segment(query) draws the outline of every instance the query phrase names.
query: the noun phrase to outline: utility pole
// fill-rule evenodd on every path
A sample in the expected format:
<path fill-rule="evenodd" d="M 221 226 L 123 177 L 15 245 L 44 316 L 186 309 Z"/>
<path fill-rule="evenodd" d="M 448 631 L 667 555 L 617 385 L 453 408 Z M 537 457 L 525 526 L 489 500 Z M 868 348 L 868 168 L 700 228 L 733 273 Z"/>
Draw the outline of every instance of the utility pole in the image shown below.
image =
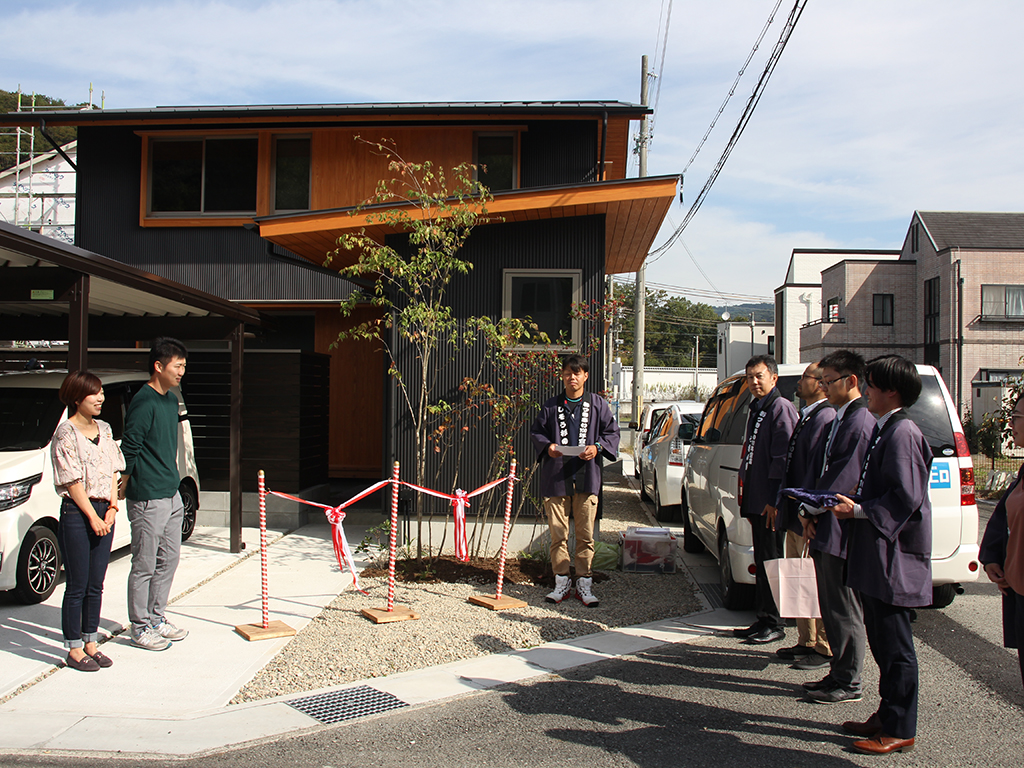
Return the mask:
<path fill-rule="evenodd" d="M 632 421 L 639 422 L 643 405 L 643 382 L 644 364 L 646 288 L 645 283 L 645 263 L 642 263 L 636 273 L 635 292 L 635 311 L 632 398 Z M 641 120 L 639 147 L 639 174 L 641 178 L 647 176 L 648 119 L 646 115 Z M 641 105 L 646 107 L 648 103 L 648 56 L 644 55 L 642 59 L 641 98 Z"/>
<path fill-rule="evenodd" d="M 698 378 L 699 356 L 699 340 L 700 338 L 699 333 L 695 337 L 694 368 L 694 399 L 699 401 L 698 392 Z"/>

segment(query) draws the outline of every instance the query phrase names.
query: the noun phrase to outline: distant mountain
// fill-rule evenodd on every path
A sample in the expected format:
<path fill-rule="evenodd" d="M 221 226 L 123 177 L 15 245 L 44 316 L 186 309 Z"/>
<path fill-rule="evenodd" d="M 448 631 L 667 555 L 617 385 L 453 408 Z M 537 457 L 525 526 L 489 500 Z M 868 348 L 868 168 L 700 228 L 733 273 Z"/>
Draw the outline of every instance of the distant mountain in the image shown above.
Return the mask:
<path fill-rule="evenodd" d="M 723 306 L 717 306 L 713 308 L 720 317 L 724 311 L 728 311 L 730 315 L 730 320 L 734 321 L 738 318 L 744 318 L 749 321 L 752 311 L 754 314 L 754 321 L 760 323 L 774 323 L 775 311 L 774 303 L 763 302 L 765 303 L 752 303 Z"/>

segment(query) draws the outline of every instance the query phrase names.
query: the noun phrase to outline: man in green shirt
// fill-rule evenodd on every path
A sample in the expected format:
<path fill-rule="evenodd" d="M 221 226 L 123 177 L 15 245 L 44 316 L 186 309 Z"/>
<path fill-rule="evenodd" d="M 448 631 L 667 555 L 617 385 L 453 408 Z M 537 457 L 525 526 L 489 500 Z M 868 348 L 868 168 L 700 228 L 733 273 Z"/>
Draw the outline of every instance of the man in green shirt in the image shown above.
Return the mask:
<path fill-rule="evenodd" d="M 149 650 L 164 650 L 174 641 L 184 639 L 188 633 L 167 621 L 164 613 L 180 554 L 183 505 L 178 489 L 179 477 L 177 462 L 178 425 L 178 398 L 171 389 L 178 386 L 186 368 L 187 350 L 181 342 L 170 338 L 160 338 L 154 342 L 149 358 L 151 378 L 133 398 L 128 409 L 121 447 L 127 464 L 120 481 L 119 497 L 127 500 L 126 508 L 132 535 L 132 563 L 128 581 L 128 608 L 131 625 L 131 645 Z"/>

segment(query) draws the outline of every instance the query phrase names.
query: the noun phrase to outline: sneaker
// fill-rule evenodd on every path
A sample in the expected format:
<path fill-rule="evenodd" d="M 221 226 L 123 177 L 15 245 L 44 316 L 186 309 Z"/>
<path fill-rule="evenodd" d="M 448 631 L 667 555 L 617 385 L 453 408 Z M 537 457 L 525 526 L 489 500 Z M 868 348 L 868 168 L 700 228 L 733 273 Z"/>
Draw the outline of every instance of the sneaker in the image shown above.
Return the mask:
<path fill-rule="evenodd" d="M 816 652 L 804 656 L 793 664 L 792 668 L 800 670 L 813 670 L 823 668 L 830 665 L 832 660 L 832 656 L 825 656 Z"/>
<path fill-rule="evenodd" d="M 162 637 L 170 641 L 179 641 L 187 637 L 189 631 L 177 627 L 169 622 L 165 621 L 152 630 Z"/>
<path fill-rule="evenodd" d="M 807 698 L 812 701 L 822 704 L 827 704 L 847 702 L 854 702 L 862 700 L 863 696 L 860 691 L 845 688 L 834 683 L 832 686 L 818 690 L 812 690 L 807 692 Z"/>
<path fill-rule="evenodd" d="M 559 575 L 555 574 L 555 586 L 554 590 L 547 594 L 545 598 L 548 602 L 555 603 L 560 603 L 571 593 L 571 578 L 567 575 Z"/>
<path fill-rule="evenodd" d="M 759 631 L 747 637 L 744 642 L 748 644 L 766 644 L 780 641 L 785 638 L 785 632 L 781 629 L 763 625 Z"/>
<path fill-rule="evenodd" d="M 799 644 L 794 646 L 782 648 L 776 651 L 775 654 L 780 659 L 792 660 L 801 658 L 815 652 L 813 648 Z"/>
<path fill-rule="evenodd" d="M 576 594 L 579 600 L 587 607 L 597 607 L 600 601 L 594 595 L 592 591 L 592 585 L 593 581 L 591 577 L 579 577 L 576 582 Z"/>
<path fill-rule="evenodd" d="M 132 631 L 130 643 L 136 647 L 148 650 L 156 651 L 160 651 L 164 650 L 170 646 L 170 641 L 163 637 L 150 627 L 140 632 Z"/>

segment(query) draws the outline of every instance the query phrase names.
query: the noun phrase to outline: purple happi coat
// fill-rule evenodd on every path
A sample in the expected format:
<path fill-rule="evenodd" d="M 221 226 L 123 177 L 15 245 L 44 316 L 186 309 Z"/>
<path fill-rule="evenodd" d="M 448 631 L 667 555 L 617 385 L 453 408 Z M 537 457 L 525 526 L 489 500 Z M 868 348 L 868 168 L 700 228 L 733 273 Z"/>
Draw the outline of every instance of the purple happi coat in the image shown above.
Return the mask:
<path fill-rule="evenodd" d="M 580 416 L 586 431 L 581 442 L 579 434 L 568 428 L 564 410 L 560 419 L 560 409 L 564 409 L 565 397 L 563 393 L 546 401 L 531 427 L 530 436 L 541 465 L 541 493 L 544 498 L 571 495 L 567 488 L 567 481 L 576 475 L 578 482 L 582 477 L 582 488 L 577 487 L 577 491 L 597 495 L 601 486 L 601 456 L 616 460 L 620 438 L 618 425 L 606 401 L 598 395 L 585 392 L 581 406 L 586 413 Z M 596 460 L 584 461 L 578 457 L 550 457 L 548 447 L 553 443 L 564 445 L 600 445 L 600 451 Z"/>

